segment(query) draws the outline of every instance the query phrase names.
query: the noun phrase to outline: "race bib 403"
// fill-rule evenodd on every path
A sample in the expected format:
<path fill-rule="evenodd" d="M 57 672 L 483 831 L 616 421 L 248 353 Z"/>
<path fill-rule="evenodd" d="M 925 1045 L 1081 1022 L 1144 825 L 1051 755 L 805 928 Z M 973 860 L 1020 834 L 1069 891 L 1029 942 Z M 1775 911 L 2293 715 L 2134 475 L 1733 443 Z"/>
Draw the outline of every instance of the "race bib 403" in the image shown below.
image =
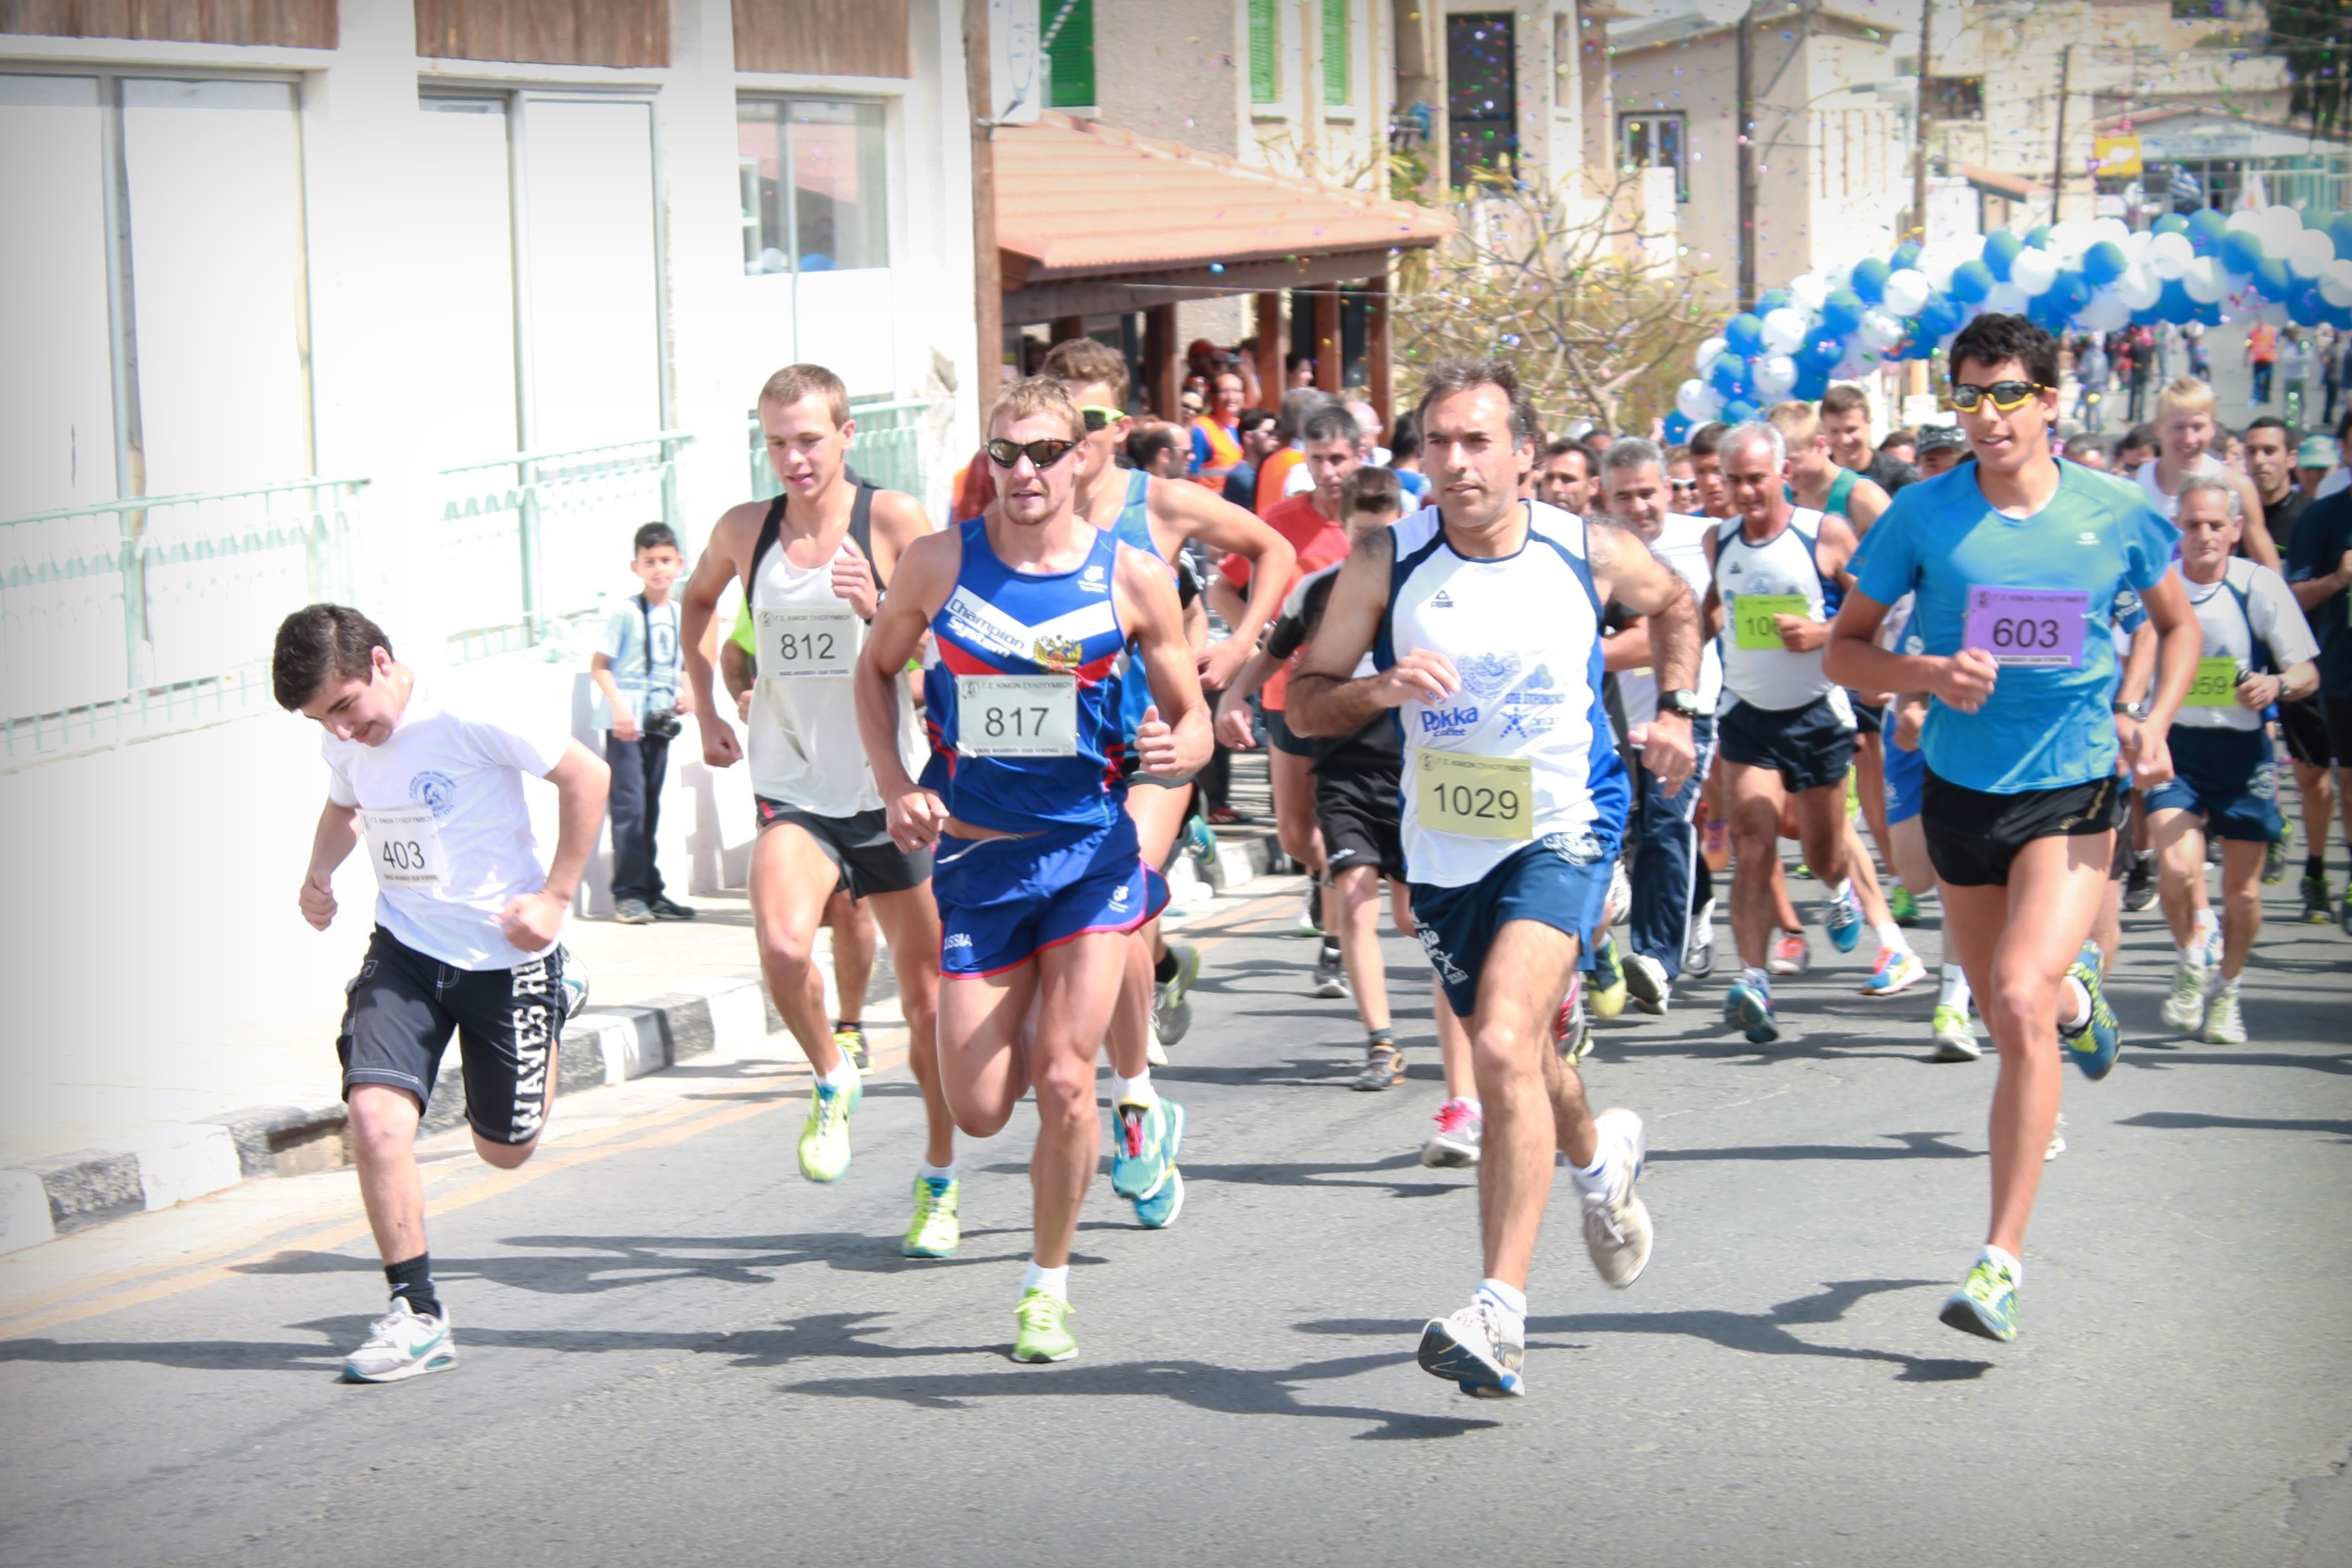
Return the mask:
<path fill-rule="evenodd" d="M 1526 841 L 1534 838 L 1534 795 L 1531 760 L 1415 748 L 1416 818 L 1423 827 L 1444 833 Z"/>
<path fill-rule="evenodd" d="M 387 888 L 438 888 L 447 884 L 448 870 L 434 813 L 429 806 L 415 805 L 380 810 L 362 810 L 360 813 L 370 856 L 380 886 Z"/>

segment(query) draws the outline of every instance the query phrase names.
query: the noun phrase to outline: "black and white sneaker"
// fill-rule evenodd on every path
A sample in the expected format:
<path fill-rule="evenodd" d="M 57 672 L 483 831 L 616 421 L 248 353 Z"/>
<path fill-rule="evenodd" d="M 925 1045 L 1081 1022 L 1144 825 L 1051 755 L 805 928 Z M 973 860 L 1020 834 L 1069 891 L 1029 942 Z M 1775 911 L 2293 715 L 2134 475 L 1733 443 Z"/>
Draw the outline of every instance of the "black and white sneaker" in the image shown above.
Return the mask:
<path fill-rule="evenodd" d="M 1687 935 L 1683 973 L 1693 978 L 1705 978 L 1711 975 L 1715 959 L 1715 936 L 1713 922 L 1717 901 L 1710 899 L 1693 915 Z"/>
<path fill-rule="evenodd" d="M 1671 987 L 1662 965 L 1655 959 L 1641 954 L 1629 954 L 1623 959 L 1621 966 L 1627 992 L 1638 1011 L 1655 1016 L 1664 1016 L 1669 1011 Z"/>
<path fill-rule="evenodd" d="M 1462 1392 L 1475 1398 L 1506 1398 L 1524 1396 L 1524 1382 L 1520 1370 L 1524 1357 L 1524 1337 L 1511 1338 L 1496 1310 L 1483 1301 L 1475 1301 L 1446 1318 L 1427 1322 L 1417 1353 L 1418 1364 L 1432 1375 L 1455 1382 Z"/>
<path fill-rule="evenodd" d="M 1327 943 L 1318 952 L 1315 971 L 1313 995 L 1319 998 L 1333 999 L 1343 998 L 1349 994 L 1349 985 L 1340 951 L 1337 946 Z"/>
<path fill-rule="evenodd" d="M 371 1322 L 369 1338 L 347 1357 L 342 1376 L 346 1382 L 382 1383 L 403 1380 L 454 1367 L 458 1357 L 446 1314 L 438 1317 L 417 1312 L 404 1297 L 396 1297 L 387 1313 Z"/>

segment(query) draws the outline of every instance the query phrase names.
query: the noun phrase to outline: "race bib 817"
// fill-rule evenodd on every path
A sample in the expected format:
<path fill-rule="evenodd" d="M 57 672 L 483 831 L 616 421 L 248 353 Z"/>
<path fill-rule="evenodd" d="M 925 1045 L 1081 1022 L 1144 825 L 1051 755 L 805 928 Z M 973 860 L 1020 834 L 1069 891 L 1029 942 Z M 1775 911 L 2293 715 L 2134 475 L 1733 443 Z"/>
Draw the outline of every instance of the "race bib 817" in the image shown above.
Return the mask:
<path fill-rule="evenodd" d="M 957 675 L 957 747 L 966 754 L 979 757 L 1036 758 L 1076 756 L 1076 677 L 1065 674 L 1041 675 Z"/>

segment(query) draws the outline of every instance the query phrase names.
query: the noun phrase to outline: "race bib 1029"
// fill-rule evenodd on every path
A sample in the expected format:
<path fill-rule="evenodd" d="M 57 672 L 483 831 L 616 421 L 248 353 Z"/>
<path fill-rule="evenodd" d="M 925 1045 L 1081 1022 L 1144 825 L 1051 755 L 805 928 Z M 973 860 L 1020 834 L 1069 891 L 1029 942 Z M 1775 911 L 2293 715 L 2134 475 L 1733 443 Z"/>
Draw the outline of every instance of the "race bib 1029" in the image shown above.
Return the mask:
<path fill-rule="evenodd" d="M 1415 748 L 1416 818 L 1423 827 L 1442 832 L 1514 841 L 1533 840 L 1535 818 L 1531 760 L 1525 758 L 1491 758 L 1468 754 Z"/>
<path fill-rule="evenodd" d="M 957 746 L 961 752 L 977 757 L 1022 758 L 1071 757 L 1076 755 L 1076 681 L 1071 674 L 1042 675 L 957 675 Z"/>
<path fill-rule="evenodd" d="M 438 834 L 438 824 L 429 805 L 415 805 L 381 810 L 362 810 L 360 813 L 372 864 L 381 887 L 422 889 L 446 887 L 448 878 L 447 863 Z"/>

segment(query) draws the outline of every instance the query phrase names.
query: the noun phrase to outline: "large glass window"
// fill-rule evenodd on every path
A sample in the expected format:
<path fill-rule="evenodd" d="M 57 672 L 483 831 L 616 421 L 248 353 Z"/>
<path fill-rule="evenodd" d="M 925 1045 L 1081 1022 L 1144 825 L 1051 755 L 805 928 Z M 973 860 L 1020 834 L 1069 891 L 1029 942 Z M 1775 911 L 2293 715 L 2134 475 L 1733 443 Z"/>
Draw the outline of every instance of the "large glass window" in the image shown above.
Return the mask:
<path fill-rule="evenodd" d="M 751 274 L 875 268 L 888 266 L 884 119 L 881 105 L 867 102 L 792 99 L 743 99 L 738 108 L 745 271 Z"/>
<path fill-rule="evenodd" d="M 1452 143 L 1448 183 L 1456 188 L 1471 184 L 1475 170 L 1506 168 L 1517 152 L 1515 17 L 1510 12 L 1454 14 L 1445 17 L 1448 57 L 1448 118 Z"/>
<path fill-rule="evenodd" d="M 1677 202 L 1687 202 L 1690 198 L 1687 162 L 1687 139 L 1685 115 L 1678 113 L 1621 115 L 1621 166 L 1634 169 L 1670 168 L 1675 171 Z"/>

